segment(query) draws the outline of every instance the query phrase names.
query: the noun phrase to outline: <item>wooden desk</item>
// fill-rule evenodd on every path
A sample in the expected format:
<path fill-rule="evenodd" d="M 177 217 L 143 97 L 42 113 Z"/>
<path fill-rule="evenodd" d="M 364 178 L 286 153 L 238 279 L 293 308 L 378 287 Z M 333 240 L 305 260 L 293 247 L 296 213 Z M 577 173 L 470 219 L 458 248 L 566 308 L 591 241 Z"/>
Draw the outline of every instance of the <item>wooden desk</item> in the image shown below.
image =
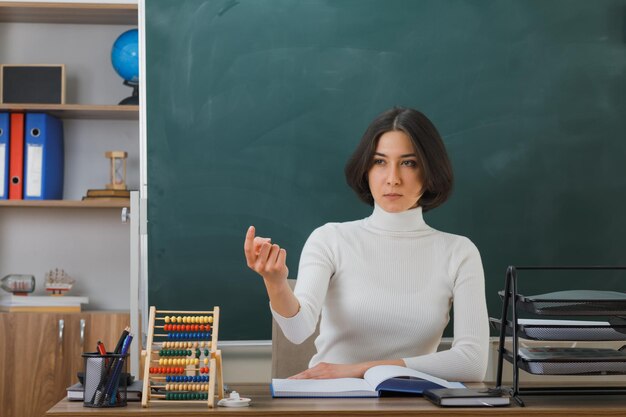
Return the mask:
<path fill-rule="evenodd" d="M 480 408 L 439 408 L 422 398 L 339 399 L 272 399 L 267 385 L 253 384 L 232 384 L 231 388 L 252 399 L 252 406 L 244 408 L 228 408 L 218 407 L 212 410 L 205 406 L 192 404 L 160 403 L 147 408 L 142 408 L 140 402 L 130 402 L 125 408 L 96 409 L 83 407 L 82 402 L 69 402 L 64 399 L 47 412 L 46 416 L 62 417 L 91 416 L 119 416 L 123 417 L 138 416 L 176 417 L 207 416 L 266 416 L 295 416 L 299 417 L 320 416 L 366 416 L 370 415 L 435 417 L 450 416 L 476 417 L 489 416 L 521 416 L 572 417 L 626 416 L 626 396 L 616 395 L 590 396 L 524 396 L 526 407 L 522 408 L 513 404 L 508 407 Z"/>

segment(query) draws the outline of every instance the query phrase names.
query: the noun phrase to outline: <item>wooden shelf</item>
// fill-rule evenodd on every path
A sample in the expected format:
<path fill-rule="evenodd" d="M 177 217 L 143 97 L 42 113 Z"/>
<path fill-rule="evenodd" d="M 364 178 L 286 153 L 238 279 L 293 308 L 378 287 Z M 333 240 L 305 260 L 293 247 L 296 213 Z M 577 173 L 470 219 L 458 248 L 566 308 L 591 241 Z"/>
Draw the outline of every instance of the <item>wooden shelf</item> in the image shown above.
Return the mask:
<path fill-rule="evenodd" d="M 0 2 L 0 22 L 39 23 L 58 23 L 134 25 L 138 25 L 138 4 L 77 3 L 47 2 L 34 2 L 30 3 L 13 1 L 15 2 Z"/>
<path fill-rule="evenodd" d="M 0 207 L 34 207 L 57 208 L 117 208 L 130 207 L 130 201 L 127 199 L 120 199 L 119 201 L 79 200 L 0 200 Z"/>
<path fill-rule="evenodd" d="M 45 112 L 59 118 L 70 119 L 92 119 L 115 120 L 138 120 L 139 114 L 139 106 L 135 105 L 91 105 L 69 104 L 0 104 L 0 111 L 22 111 L 26 112 L 30 111 Z"/>

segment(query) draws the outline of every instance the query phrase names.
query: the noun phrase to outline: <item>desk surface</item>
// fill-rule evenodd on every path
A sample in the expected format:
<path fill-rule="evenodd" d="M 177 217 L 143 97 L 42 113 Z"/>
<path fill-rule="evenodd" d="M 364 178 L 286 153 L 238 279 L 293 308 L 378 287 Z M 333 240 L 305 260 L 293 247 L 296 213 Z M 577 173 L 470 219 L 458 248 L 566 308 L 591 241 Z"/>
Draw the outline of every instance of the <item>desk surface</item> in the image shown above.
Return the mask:
<path fill-rule="evenodd" d="M 298 416 L 365 416 L 370 415 L 434 417 L 451 416 L 477 417 L 486 415 L 493 416 L 547 416 L 551 417 L 614 416 L 626 416 L 626 395 L 568 396 L 523 396 L 526 406 L 522 408 L 514 404 L 508 407 L 480 408 L 440 408 L 421 398 L 333 399 L 272 399 L 267 385 L 255 384 L 232 384 L 231 388 L 236 389 L 241 395 L 252 399 L 252 406 L 244 408 L 227 408 L 219 407 L 212 409 L 200 404 L 156 403 L 147 408 L 142 408 L 140 402 L 130 402 L 127 407 L 106 409 L 84 408 L 82 402 L 68 402 L 65 398 L 46 413 L 47 416 L 61 417 L 92 416 L 156 416 L 160 417 L 223 416 Z"/>

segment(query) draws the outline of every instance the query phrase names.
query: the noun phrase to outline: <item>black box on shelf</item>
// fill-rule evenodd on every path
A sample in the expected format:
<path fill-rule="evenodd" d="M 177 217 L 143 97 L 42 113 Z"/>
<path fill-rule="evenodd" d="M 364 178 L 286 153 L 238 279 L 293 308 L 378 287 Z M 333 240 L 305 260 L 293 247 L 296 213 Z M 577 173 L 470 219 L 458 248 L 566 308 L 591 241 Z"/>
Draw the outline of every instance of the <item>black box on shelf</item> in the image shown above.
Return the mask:
<path fill-rule="evenodd" d="M 65 104 L 65 67 L 63 64 L 45 65 L 9 65 L 5 64 L 0 66 L 0 103 L 7 104 Z"/>

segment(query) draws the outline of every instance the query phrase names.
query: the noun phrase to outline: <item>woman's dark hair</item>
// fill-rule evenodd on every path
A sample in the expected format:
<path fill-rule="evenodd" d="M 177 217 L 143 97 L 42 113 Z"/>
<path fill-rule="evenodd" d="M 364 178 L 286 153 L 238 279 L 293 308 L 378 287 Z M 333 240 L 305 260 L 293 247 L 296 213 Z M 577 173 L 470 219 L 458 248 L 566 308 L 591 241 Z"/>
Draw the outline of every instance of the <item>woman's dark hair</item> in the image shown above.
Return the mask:
<path fill-rule="evenodd" d="M 423 194 L 419 200 L 419 204 L 425 212 L 442 204 L 447 200 L 451 193 L 453 185 L 453 171 L 442 138 L 433 124 L 424 114 L 414 109 L 395 107 L 376 117 L 368 127 L 354 152 L 346 164 L 345 171 L 347 183 L 357 194 L 361 200 L 372 206 L 375 204 L 368 183 L 368 173 L 373 163 L 375 149 L 381 136 L 385 133 L 391 131 L 402 131 L 410 138 L 416 151 L 422 174 L 424 189 Z"/>

